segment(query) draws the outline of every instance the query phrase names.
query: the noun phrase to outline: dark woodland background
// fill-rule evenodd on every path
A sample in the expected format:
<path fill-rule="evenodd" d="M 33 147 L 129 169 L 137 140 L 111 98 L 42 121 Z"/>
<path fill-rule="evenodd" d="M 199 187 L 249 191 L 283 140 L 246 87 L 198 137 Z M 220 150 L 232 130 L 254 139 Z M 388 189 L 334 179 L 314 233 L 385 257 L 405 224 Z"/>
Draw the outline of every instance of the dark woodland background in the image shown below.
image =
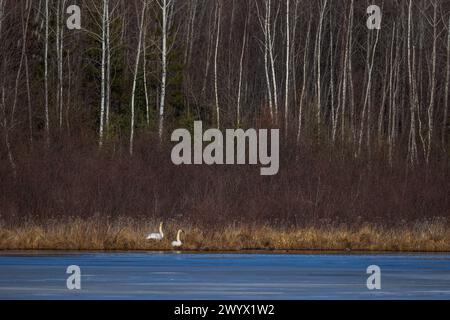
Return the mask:
<path fill-rule="evenodd" d="M 0 0 L 0 221 L 35 220 L 69 216 L 144 216 L 191 219 L 199 223 L 262 222 L 297 226 L 340 223 L 375 223 L 389 226 L 411 224 L 424 219 L 448 219 L 450 215 L 450 126 L 449 111 L 450 49 L 450 0 L 394 0 L 390 1 L 340 0 L 144 0 L 77 1 L 73 0 Z M 211 127 L 232 128 L 281 128 L 280 173 L 273 177 L 260 177 L 258 166 L 210 167 L 201 166 L 177 167 L 170 162 L 170 134 L 174 128 L 193 127 L 193 120 L 202 120 Z M 366 25 L 368 6 L 373 4 L 382 7 L 381 30 L 369 30 Z M 81 6 L 81 30 L 66 29 L 67 7 L 74 4 Z"/>

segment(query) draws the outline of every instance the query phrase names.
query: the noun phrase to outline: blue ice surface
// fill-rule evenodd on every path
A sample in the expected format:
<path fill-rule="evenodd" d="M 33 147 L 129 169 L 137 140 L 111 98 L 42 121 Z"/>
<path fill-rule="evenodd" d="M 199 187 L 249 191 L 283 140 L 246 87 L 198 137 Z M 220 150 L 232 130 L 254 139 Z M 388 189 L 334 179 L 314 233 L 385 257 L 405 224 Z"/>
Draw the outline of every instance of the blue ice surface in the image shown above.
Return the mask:
<path fill-rule="evenodd" d="M 450 299 L 450 254 L 227 254 L 197 254 L 175 253 L 73 253 L 17 252 L 13 254 L 0 252 L 0 299 L 88 299 L 211 300 L 271 300 L 342 299 L 346 300 L 397 299 Z M 65 272 L 70 264 L 81 267 L 81 290 L 69 290 L 65 284 L 69 275 Z M 368 290 L 367 285 L 367 266 L 376 265 L 381 268 L 381 290 Z"/>

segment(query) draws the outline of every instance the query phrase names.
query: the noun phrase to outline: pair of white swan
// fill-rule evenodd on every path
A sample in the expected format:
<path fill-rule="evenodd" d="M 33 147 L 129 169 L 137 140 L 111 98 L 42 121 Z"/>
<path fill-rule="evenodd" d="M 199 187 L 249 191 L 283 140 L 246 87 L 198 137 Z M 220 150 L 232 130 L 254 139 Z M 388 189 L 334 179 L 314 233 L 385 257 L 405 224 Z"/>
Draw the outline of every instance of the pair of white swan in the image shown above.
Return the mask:
<path fill-rule="evenodd" d="M 159 228 L 159 232 L 157 233 L 152 233 L 147 236 L 147 240 L 154 240 L 159 241 L 163 240 L 164 236 L 163 229 L 162 230 L 163 224 L 163 222 L 161 222 Z M 179 229 L 177 233 L 177 237 L 175 241 L 172 241 L 171 245 L 174 247 L 181 247 L 183 243 L 182 242 L 180 237 L 183 230 Z"/>

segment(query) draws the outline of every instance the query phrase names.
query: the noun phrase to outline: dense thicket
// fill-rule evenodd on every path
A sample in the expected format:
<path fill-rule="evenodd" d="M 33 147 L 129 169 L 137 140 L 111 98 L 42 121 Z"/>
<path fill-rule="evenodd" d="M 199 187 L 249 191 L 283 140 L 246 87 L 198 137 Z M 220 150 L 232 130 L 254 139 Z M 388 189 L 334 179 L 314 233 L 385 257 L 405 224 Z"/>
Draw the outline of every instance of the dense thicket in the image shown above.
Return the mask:
<path fill-rule="evenodd" d="M 338 0 L 279 0 L 0 0 L 0 178 L 2 182 L 2 205 L 7 213 L 33 214 L 84 213 L 103 211 L 109 213 L 144 212 L 200 212 L 208 210 L 235 215 L 268 211 L 290 219 L 300 213 L 328 218 L 338 213 L 346 217 L 365 215 L 445 215 L 449 213 L 448 184 L 449 162 L 450 2 L 443 0 L 398 0 L 392 1 Z M 280 175 L 263 186 L 259 176 L 242 181 L 240 169 L 200 168 L 171 168 L 168 140 L 175 127 L 191 127 L 196 118 L 219 128 L 278 127 L 283 131 Z M 81 9 L 81 30 L 71 30 L 66 27 L 68 5 L 78 5 Z M 367 8 L 375 3 L 382 9 L 381 29 L 367 29 Z"/>

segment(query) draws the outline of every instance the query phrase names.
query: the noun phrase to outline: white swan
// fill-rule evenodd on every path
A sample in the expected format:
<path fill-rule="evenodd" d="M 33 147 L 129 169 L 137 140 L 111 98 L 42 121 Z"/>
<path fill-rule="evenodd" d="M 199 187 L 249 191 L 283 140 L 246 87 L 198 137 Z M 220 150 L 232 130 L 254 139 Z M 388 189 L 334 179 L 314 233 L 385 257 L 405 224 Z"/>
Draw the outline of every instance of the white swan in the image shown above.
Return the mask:
<path fill-rule="evenodd" d="M 162 229 L 163 225 L 163 222 L 161 222 L 159 228 L 159 233 L 152 233 L 147 236 L 147 240 L 157 240 L 159 241 L 163 239 L 164 238 L 164 234 Z"/>
<path fill-rule="evenodd" d="M 183 243 L 181 241 L 180 236 L 183 231 L 180 229 L 179 231 L 178 229 L 177 236 L 177 240 L 172 242 L 171 245 L 174 247 L 181 247 Z"/>

